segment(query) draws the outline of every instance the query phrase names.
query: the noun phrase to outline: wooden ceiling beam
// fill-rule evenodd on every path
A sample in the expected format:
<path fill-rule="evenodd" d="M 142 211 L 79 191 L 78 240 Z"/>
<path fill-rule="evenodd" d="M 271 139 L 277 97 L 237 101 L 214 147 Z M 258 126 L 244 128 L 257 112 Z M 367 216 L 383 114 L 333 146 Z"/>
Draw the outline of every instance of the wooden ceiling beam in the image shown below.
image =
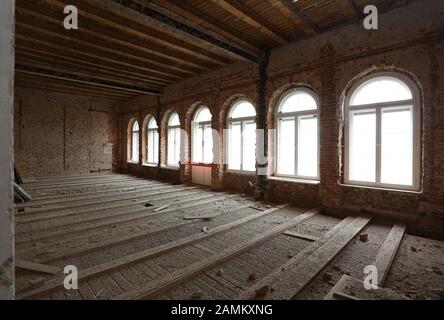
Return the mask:
<path fill-rule="evenodd" d="M 140 73 L 128 71 L 123 68 L 110 67 L 110 66 L 93 62 L 94 60 L 90 59 L 85 62 L 85 59 L 81 60 L 76 56 L 67 51 L 64 55 L 61 55 L 62 49 L 56 50 L 51 47 L 42 46 L 38 48 L 30 48 L 28 42 L 25 37 L 17 36 L 16 39 L 16 52 L 18 55 L 22 53 L 36 57 L 39 59 L 49 59 L 57 64 L 64 65 L 71 64 L 79 67 L 84 66 L 90 67 L 97 72 L 106 72 L 118 77 L 137 79 L 146 83 L 162 87 L 171 83 L 159 80 L 155 80 L 146 77 Z"/>
<path fill-rule="evenodd" d="M 112 65 L 118 68 L 133 70 L 134 72 L 143 74 L 149 79 L 172 83 L 182 78 L 175 76 L 159 75 L 149 68 L 143 65 L 137 65 L 129 61 L 107 56 L 104 52 L 96 51 L 92 52 L 86 47 L 74 43 L 70 45 L 69 41 L 60 37 L 38 32 L 28 25 L 22 24 L 18 21 L 16 21 L 16 38 L 27 41 L 27 47 L 34 48 L 41 48 L 42 45 L 50 50 L 61 52 L 62 56 L 67 53 L 71 53 L 79 59 L 89 58 L 99 64 L 103 64 Z"/>
<path fill-rule="evenodd" d="M 128 63 L 145 71 L 154 77 L 159 77 L 175 81 L 176 80 L 186 78 L 194 73 L 182 71 L 172 70 L 166 67 L 160 66 L 146 59 L 136 55 L 138 53 L 128 53 L 129 50 L 113 48 L 106 42 L 101 41 L 92 37 L 82 40 L 79 35 L 74 36 L 70 36 L 66 30 L 46 22 L 42 18 L 38 19 L 35 16 L 26 18 L 22 16 L 21 8 L 16 10 L 17 24 L 17 32 L 23 34 L 29 34 L 36 38 L 47 40 L 65 48 L 70 48 L 79 50 L 83 52 L 97 55 L 105 59 Z"/>
<path fill-rule="evenodd" d="M 88 2 L 99 10 L 108 12 L 138 23 L 161 34 L 192 44 L 197 47 L 230 60 L 255 61 L 255 58 L 233 47 L 215 40 L 207 35 L 202 33 L 195 29 L 191 28 L 184 24 L 174 20 L 147 7 L 149 6 L 141 5 L 139 1 L 127 0 L 88 0 Z"/>
<path fill-rule="evenodd" d="M 353 2 L 353 0 L 335 0 L 336 5 L 337 5 L 348 20 L 355 20 L 359 18 L 360 14 L 355 6 Z"/>
<path fill-rule="evenodd" d="M 31 84 L 35 86 L 38 86 L 43 89 L 46 88 L 58 89 L 67 90 L 77 91 L 82 90 L 83 92 L 102 96 L 114 97 L 127 99 L 139 95 L 139 94 L 124 92 L 112 89 L 93 87 L 86 85 L 67 82 L 60 80 L 54 81 L 50 79 L 34 75 L 29 75 L 17 73 L 15 77 L 15 83 L 22 83 Z"/>
<path fill-rule="evenodd" d="M 16 61 L 25 63 L 40 64 L 48 66 L 48 67 L 63 68 L 68 72 L 77 71 L 82 72 L 86 74 L 92 75 L 96 75 L 104 78 L 117 81 L 120 80 L 124 81 L 131 82 L 138 85 L 148 86 L 159 89 L 163 87 L 161 84 L 144 80 L 140 78 L 133 77 L 120 73 L 114 72 L 109 72 L 109 71 L 87 66 L 69 62 L 68 60 L 61 60 L 54 56 L 40 55 L 35 54 L 26 49 L 16 48 Z"/>
<path fill-rule="evenodd" d="M 134 93 L 143 94 L 160 95 L 161 92 L 155 90 L 151 90 L 147 88 L 138 87 L 134 86 L 126 85 L 109 81 L 101 81 L 97 79 L 88 77 L 81 77 L 77 75 L 65 73 L 64 71 L 56 72 L 51 71 L 40 68 L 29 67 L 16 64 L 15 72 L 24 74 L 40 76 L 42 77 L 67 81 L 104 88 L 120 90 Z"/>
<path fill-rule="evenodd" d="M 157 45 L 151 41 L 146 41 L 129 34 L 115 27 L 115 25 L 108 23 L 100 18 L 91 14 L 81 6 L 78 13 L 81 17 L 81 26 L 73 36 L 88 39 L 87 37 L 97 39 L 103 44 L 124 49 L 128 48 L 132 55 L 136 55 L 140 57 L 149 56 L 151 62 L 161 66 L 184 72 L 197 73 L 211 68 L 215 66 L 214 64 L 209 64 L 201 61 L 200 63 L 192 62 L 193 57 L 188 55 L 177 55 L 176 52 Z M 60 28 L 64 17 L 63 12 L 64 4 L 57 1 L 49 0 L 38 0 L 39 7 L 29 1 L 17 0 L 17 9 L 27 10 L 28 14 L 36 13 L 40 19 L 45 19 Z"/>
<path fill-rule="evenodd" d="M 69 88 L 61 86 L 43 85 L 38 83 L 32 82 L 24 81 L 20 79 L 15 79 L 15 86 L 18 87 L 33 89 L 40 90 L 49 91 L 66 94 L 76 95 L 101 99 L 116 101 L 125 101 L 129 100 L 134 97 L 123 97 L 115 96 L 107 94 L 102 94 L 92 93 L 81 89 L 73 88 Z"/>
<path fill-rule="evenodd" d="M 130 20 L 115 13 L 99 9 L 93 6 L 92 2 L 88 0 L 77 0 L 78 6 L 85 13 L 94 18 L 94 20 L 105 25 L 113 30 L 118 30 L 127 34 L 135 38 L 142 43 L 150 44 L 151 43 L 159 47 L 164 48 L 165 53 L 170 52 L 174 52 L 169 55 L 172 59 L 180 57 L 189 62 L 194 62 L 203 66 L 206 62 L 215 66 L 220 66 L 228 64 L 230 60 L 210 52 L 206 51 L 198 46 L 186 42 L 179 39 L 164 35 L 149 28 L 141 20 Z M 66 3 L 66 0 L 56 0 L 60 2 Z"/>
<path fill-rule="evenodd" d="M 290 20 L 297 24 L 301 28 L 303 32 L 309 35 L 314 35 L 317 33 L 316 32 L 312 24 L 306 23 L 306 21 L 301 17 L 301 13 L 294 10 L 293 10 L 288 6 L 281 0 L 268 0 L 268 2 L 272 6 L 279 10 L 282 14 Z"/>
<path fill-rule="evenodd" d="M 150 0 L 157 5 L 167 9 L 195 23 L 195 27 L 201 26 L 201 28 L 207 29 L 207 32 L 211 31 L 211 35 L 216 38 L 221 36 L 241 45 L 242 46 L 251 51 L 251 55 L 258 56 L 261 54 L 262 50 L 259 45 L 239 31 L 229 27 L 218 20 L 208 15 L 197 8 L 189 5 L 185 0 L 171 0 L 167 1 L 161 0 Z"/>
<path fill-rule="evenodd" d="M 121 78 L 119 79 L 111 79 L 108 77 L 103 77 L 97 74 L 85 73 L 77 69 L 75 70 L 70 70 L 64 66 L 57 67 L 40 63 L 42 62 L 34 63 L 19 58 L 19 56 L 16 60 L 16 65 L 32 70 L 42 70 L 43 72 L 47 72 L 51 74 L 61 74 L 66 73 L 77 78 L 82 79 L 90 79 L 94 81 L 102 82 L 106 83 L 109 81 L 116 85 L 133 88 L 147 88 L 154 89 L 152 86 L 145 83 L 136 82 L 132 81 L 126 81 Z"/>
<path fill-rule="evenodd" d="M 317 26 L 313 23 L 313 21 L 304 14 L 297 6 L 297 1 L 296 3 L 291 0 L 277 0 L 280 2 L 296 17 L 301 24 L 303 29 L 305 29 L 306 33 L 313 35 L 319 33 Z"/>
<path fill-rule="evenodd" d="M 234 16 L 240 19 L 245 23 L 249 25 L 263 34 L 267 36 L 277 43 L 283 45 L 288 43 L 288 41 L 285 37 L 281 35 L 281 32 L 271 25 L 264 19 L 247 7 L 236 0 L 211 0 L 211 2 L 220 7 Z"/>

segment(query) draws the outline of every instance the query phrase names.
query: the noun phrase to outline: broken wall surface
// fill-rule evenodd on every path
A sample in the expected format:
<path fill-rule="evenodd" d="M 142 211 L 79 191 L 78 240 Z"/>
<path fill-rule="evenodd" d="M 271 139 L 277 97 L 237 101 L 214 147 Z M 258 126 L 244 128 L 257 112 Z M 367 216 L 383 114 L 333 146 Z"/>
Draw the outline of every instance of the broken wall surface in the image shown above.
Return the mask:
<path fill-rule="evenodd" d="M 297 206 L 312 207 L 318 206 L 331 213 L 341 215 L 354 211 L 368 211 L 388 217 L 407 219 L 411 229 L 424 230 L 444 238 L 442 224 L 444 213 L 444 85 L 443 81 L 444 53 L 444 1 L 429 1 L 426 6 L 423 1 L 417 1 L 403 7 L 381 14 L 379 18 L 379 30 L 368 31 L 363 28 L 362 21 L 346 26 L 272 50 L 269 64 L 266 95 L 267 129 L 273 129 L 275 125 L 274 113 L 280 98 L 289 89 L 300 86 L 310 87 L 319 97 L 320 157 L 320 182 L 278 179 L 270 176 L 266 179 L 265 198 L 272 201 L 289 202 Z M 422 95 L 422 144 L 421 189 L 416 192 L 357 187 L 344 184 L 344 144 L 343 101 L 348 88 L 364 75 L 379 71 L 392 71 L 404 74 L 417 83 Z M 202 104 L 209 107 L 213 118 L 213 129 L 219 131 L 219 157 L 222 156 L 223 137 L 221 133 L 226 126 L 226 116 L 229 108 L 236 99 L 246 98 L 258 106 L 259 66 L 252 63 L 236 63 L 173 85 L 164 90 L 161 99 L 159 122 L 165 125 L 166 118 L 175 110 L 179 113 L 182 128 L 190 135 L 190 124 L 194 111 Z M 156 112 L 156 106 L 151 97 L 143 96 L 121 105 L 120 136 L 122 170 L 154 177 L 142 164 L 142 159 L 136 164 L 127 164 L 127 129 L 130 119 L 137 119 L 142 123 L 145 117 Z M 227 172 L 223 165 L 214 165 L 212 187 L 218 189 L 230 189 L 252 194 L 254 190 L 250 185 L 258 180 L 256 175 L 241 175 Z M 167 177 L 173 181 L 189 183 L 192 179 L 189 162 L 190 148 L 190 139 L 188 136 L 183 152 L 185 158 L 178 172 Z M 273 142 L 271 138 L 267 146 L 269 168 L 273 165 Z M 161 135 L 162 162 L 166 157 L 164 128 Z M 172 171 L 164 167 L 165 172 Z"/>
<path fill-rule="evenodd" d="M 14 117 L 15 126 L 14 135 L 15 140 L 14 147 L 16 164 L 21 175 L 26 178 L 50 176 L 77 175 L 104 172 L 111 172 L 116 165 L 118 154 L 118 125 L 114 102 L 75 95 L 23 88 L 16 88 L 15 96 Z"/>
<path fill-rule="evenodd" d="M 13 105 L 14 79 L 14 7 L 15 1 L 2 1 L 0 5 L 0 73 L 1 77 L 0 84 L 0 168 L 1 172 L 0 179 L 0 300 L 9 299 L 14 299 L 14 247 L 13 240 L 14 236 L 13 229 L 14 224 L 13 215 L 13 187 L 12 183 L 13 179 Z"/>

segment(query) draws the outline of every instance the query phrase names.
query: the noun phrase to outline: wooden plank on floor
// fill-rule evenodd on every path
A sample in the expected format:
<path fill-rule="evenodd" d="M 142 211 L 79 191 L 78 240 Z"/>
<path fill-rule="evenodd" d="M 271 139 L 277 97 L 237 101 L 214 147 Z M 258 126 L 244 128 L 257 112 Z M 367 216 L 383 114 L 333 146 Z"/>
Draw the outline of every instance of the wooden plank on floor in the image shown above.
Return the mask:
<path fill-rule="evenodd" d="M 208 232 L 196 234 L 156 247 L 145 250 L 108 262 L 83 270 L 79 271 L 79 282 L 129 265 L 133 263 L 157 256 L 183 247 L 221 233 L 226 232 L 241 225 L 267 215 L 275 212 L 287 206 L 288 205 L 284 205 L 264 211 L 253 214 L 243 218 L 208 230 Z M 41 294 L 46 293 L 58 288 L 63 285 L 63 278 L 57 278 L 49 281 L 39 288 L 27 291 L 17 297 L 20 299 L 26 299 L 35 297 Z"/>
<path fill-rule="evenodd" d="M 105 206 L 100 208 L 87 209 L 83 210 L 70 210 L 66 211 L 56 212 L 45 214 L 43 211 L 41 215 L 35 214 L 28 217 L 17 217 L 15 223 L 22 223 L 39 222 L 44 220 L 48 220 L 60 218 L 68 216 L 84 214 L 94 212 L 115 209 L 130 206 L 141 205 L 147 202 L 160 200 L 164 200 L 165 198 L 159 199 L 152 199 L 153 196 L 160 196 L 173 193 L 174 194 L 166 198 L 177 197 L 179 195 L 185 196 L 180 192 L 185 192 L 189 190 L 196 189 L 196 187 L 191 187 L 187 188 L 157 193 L 144 196 L 139 196 L 135 198 L 145 198 L 139 201 L 127 202 L 131 199 L 122 199 L 118 200 L 124 202 L 119 204 L 109 206 Z M 191 192 L 184 194 L 186 195 L 195 194 L 195 192 Z"/>
<path fill-rule="evenodd" d="M 171 203 L 170 208 L 159 213 L 150 211 L 152 209 L 144 208 L 122 212 L 118 212 L 115 214 L 109 214 L 103 217 L 95 217 L 82 219 L 81 221 L 68 223 L 69 227 L 69 231 L 63 230 L 57 233 L 57 232 L 46 234 L 44 233 L 48 231 L 48 229 L 43 229 L 31 230 L 40 236 L 16 240 L 16 244 L 21 244 L 29 242 L 45 240 L 51 238 L 85 231 L 89 231 L 103 227 L 110 226 L 121 223 L 132 222 L 147 218 L 151 218 L 158 215 L 164 215 L 168 213 L 175 212 L 205 204 L 220 200 L 236 197 L 238 195 L 215 195 L 211 194 L 207 196 L 200 195 L 198 199 L 193 197 Z M 64 224 L 49 229 L 57 229 L 66 227 L 68 225 Z M 177 205 L 182 204 L 192 202 L 191 204 L 181 206 L 180 208 L 174 207 Z M 122 216 L 122 218 L 112 220 L 114 219 Z M 209 200 L 200 200 L 207 198 Z"/>
<path fill-rule="evenodd" d="M 300 215 L 289 222 L 283 224 L 275 228 L 273 228 L 261 234 L 246 242 L 234 247 L 225 250 L 204 260 L 199 261 L 156 280 L 126 293 L 115 298 L 119 300 L 140 299 L 149 299 L 161 294 L 175 286 L 188 280 L 195 276 L 215 267 L 230 259 L 243 253 L 282 233 L 287 229 L 292 227 L 314 216 L 318 212 L 314 211 L 310 211 Z"/>
<path fill-rule="evenodd" d="M 255 291 L 265 286 L 273 287 L 273 291 L 270 290 L 266 295 L 259 298 L 285 300 L 291 299 L 307 285 L 369 222 L 371 218 L 367 216 L 355 217 L 351 222 L 345 223 L 341 222 L 339 228 L 333 228 L 323 237 L 302 251 L 283 265 L 275 269 L 272 273 L 244 292 L 237 298 L 242 299 L 252 299 L 256 297 Z"/>
<path fill-rule="evenodd" d="M 27 261 L 18 259 L 16 259 L 15 262 L 15 267 L 20 269 L 37 272 L 39 273 L 50 274 L 56 274 L 61 270 L 59 267 L 55 266 L 41 264 Z"/>
<path fill-rule="evenodd" d="M 364 286 L 363 281 L 351 277 L 347 275 L 343 275 L 340 279 L 336 284 L 324 298 L 324 300 L 349 300 L 351 299 L 346 297 L 349 296 L 357 300 L 411 300 L 402 294 L 392 290 L 385 288 L 371 289 L 367 290 Z"/>
<path fill-rule="evenodd" d="M 406 224 L 395 224 L 386 239 L 377 255 L 377 256 L 373 264 L 377 268 L 378 274 L 378 286 L 382 286 L 387 276 L 400 244 L 404 235 L 406 228 Z"/>
<path fill-rule="evenodd" d="M 301 233 L 296 231 L 288 230 L 284 232 L 284 235 L 288 235 L 289 236 L 298 238 L 311 241 L 315 241 L 319 239 L 319 237 L 314 236 L 306 234 Z"/>

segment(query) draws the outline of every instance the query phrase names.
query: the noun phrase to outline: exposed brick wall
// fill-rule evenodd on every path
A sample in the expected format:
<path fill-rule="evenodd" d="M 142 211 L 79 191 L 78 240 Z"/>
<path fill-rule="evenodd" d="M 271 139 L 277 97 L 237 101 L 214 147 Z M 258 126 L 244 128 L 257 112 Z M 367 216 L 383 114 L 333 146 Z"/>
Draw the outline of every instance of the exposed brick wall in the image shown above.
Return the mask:
<path fill-rule="evenodd" d="M 114 105 L 107 101 L 73 95 L 21 88 L 15 88 L 14 142 L 15 162 L 22 176 L 26 178 L 48 176 L 89 174 L 93 172 L 117 170 L 118 146 L 118 127 L 116 110 Z"/>
<path fill-rule="evenodd" d="M 444 42 L 444 3 L 440 1 L 429 1 L 426 7 L 422 2 L 418 1 L 380 16 L 380 29 L 376 31 L 365 31 L 360 22 L 343 27 L 272 50 L 269 65 L 266 98 L 268 130 L 274 128 L 274 112 L 281 97 L 288 89 L 299 86 L 309 87 L 317 94 L 320 101 L 320 184 L 314 184 L 273 180 L 266 181 L 266 199 L 308 207 L 319 206 L 330 213 L 341 214 L 350 211 L 363 210 L 395 217 L 404 217 L 420 228 L 435 227 L 442 235 L 442 225 L 432 223 L 444 215 L 444 79 Z M 408 76 L 418 84 L 422 97 L 422 160 L 421 191 L 417 193 L 352 187 L 343 185 L 344 123 L 342 113 L 344 97 L 348 90 L 362 75 L 383 70 L 400 72 Z M 223 155 L 223 138 L 222 131 L 226 124 L 227 110 L 235 100 L 241 97 L 247 98 L 257 105 L 259 71 L 258 66 L 250 63 L 237 63 L 167 87 L 162 96 L 162 117 L 174 110 L 180 114 L 182 127 L 189 132 L 189 122 L 196 106 L 202 104 L 209 107 L 213 116 L 213 129 L 220 133 L 219 157 Z M 213 188 L 231 189 L 246 193 L 251 190 L 250 182 L 255 183 L 256 177 L 227 173 L 225 166 L 216 166 L 213 170 Z M 151 112 L 155 106 L 151 97 L 138 97 L 139 109 L 143 110 L 140 118 Z M 128 112 L 122 121 L 126 126 L 132 111 L 135 115 L 134 100 L 121 106 L 122 112 Z M 189 167 L 183 166 L 176 182 L 191 182 Z M 273 138 L 268 136 L 268 149 L 269 173 L 274 164 L 273 149 Z M 189 156 L 189 142 L 184 155 Z M 162 158 L 165 158 L 165 146 L 162 147 Z"/>

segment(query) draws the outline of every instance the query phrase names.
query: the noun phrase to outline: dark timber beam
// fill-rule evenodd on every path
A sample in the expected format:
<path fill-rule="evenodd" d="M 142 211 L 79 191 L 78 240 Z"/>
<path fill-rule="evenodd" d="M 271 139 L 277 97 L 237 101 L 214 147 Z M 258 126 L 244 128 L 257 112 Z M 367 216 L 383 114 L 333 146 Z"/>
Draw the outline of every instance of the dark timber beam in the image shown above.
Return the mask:
<path fill-rule="evenodd" d="M 297 6 L 297 1 L 296 3 L 291 0 L 278 0 L 280 1 L 299 19 L 306 30 L 312 35 L 319 33 L 317 26 L 301 11 Z M 345 0 L 340 0 L 343 1 Z"/>
<path fill-rule="evenodd" d="M 268 75 L 268 67 L 270 54 L 270 50 L 266 50 L 262 56 L 259 61 L 259 73 L 258 96 L 258 123 L 257 128 L 263 132 L 263 143 L 257 145 L 262 145 L 263 149 L 260 148 L 256 151 L 266 157 L 267 150 L 265 148 L 265 142 L 266 138 L 265 134 L 266 124 L 266 95 Z M 266 178 L 265 174 L 259 174 L 257 177 L 257 182 L 255 196 L 258 200 L 264 198 Z M 257 163 L 257 169 L 266 170 L 268 164 L 268 160 L 266 164 Z"/>
<path fill-rule="evenodd" d="M 150 8 L 148 1 L 141 4 L 141 0 L 91 0 L 90 3 L 97 7 L 114 13 L 131 20 L 138 20 L 148 27 L 159 32 L 198 46 L 205 50 L 233 60 L 255 61 L 255 57 L 236 48 L 211 37 L 206 34 L 183 23 L 175 20 L 164 14 L 158 12 Z"/>
<path fill-rule="evenodd" d="M 356 20 L 360 15 L 353 2 L 353 0 L 335 0 L 336 5 L 337 5 L 348 20 Z"/>
<path fill-rule="evenodd" d="M 288 6 L 281 0 L 268 0 L 271 6 L 275 7 L 276 8 L 286 17 L 294 23 L 297 23 L 304 33 L 311 35 L 315 35 L 316 33 L 312 25 L 308 23 L 301 17 L 301 13 L 296 12 L 298 11 L 293 10 Z"/>
<path fill-rule="evenodd" d="M 279 44 L 283 45 L 288 43 L 288 40 L 280 34 L 280 32 L 274 27 L 269 24 L 266 20 L 259 16 L 249 8 L 239 2 L 235 0 L 210 0 L 215 4 L 251 26 L 255 29 L 264 34 Z"/>
<path fill-rule="evenodd" d="M 54 79 L 58 79 L 75 83 L 85 84 L 98 87 L 114 89 L 135 93 L 144 94 L 158 95 L 161 93 L 155 90 L 151 90 L 144 88 L 127 85 L 116 83 L 109 81 L 104 81 L 89 77 L 81 77 L 77 75 L 65 73 L 64 71 L 56 72 L 39 68 L 23 66 L 18 64 L 16 66 L 16 72 L 18 73 L 39 76 Z"/>
<path fill-rule="evenodd" d="M 246 50 L 247 49 L 253 52 L 255 56 L 260 55 L 262 51 L 259 45 L 239 31 L 230 27 L 218 20 L 208 15 L 199 9 L 188 4 L 183 0 L 171 0 L 167 1 L 161 0 L 150 0 L 153 2 L 162 7 L 174 12 L 190 21 L 193 21 L 196 25 L 206 29 L 211 35 L 220 39 L 226 38 L 227 39 L 238 44 Z"/>

